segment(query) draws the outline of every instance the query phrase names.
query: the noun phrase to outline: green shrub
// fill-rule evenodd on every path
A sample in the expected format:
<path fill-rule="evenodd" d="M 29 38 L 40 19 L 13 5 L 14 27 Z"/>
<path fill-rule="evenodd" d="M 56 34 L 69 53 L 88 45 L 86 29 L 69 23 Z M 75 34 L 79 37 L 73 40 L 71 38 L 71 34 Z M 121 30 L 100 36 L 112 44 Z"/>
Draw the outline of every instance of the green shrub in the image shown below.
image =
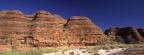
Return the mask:
<path fill-rule="evenodd" d="M 88 53 L 93 53 L 93 51 L 89 51 Z"/>
<path fill-rule="evenodd" d="M 108 49 L 106 52 L 110 52 Z"/>
<path fill-rule="evenodd" d="M 96 47 L 92 48 L 94 47 L 90 47 L 85 49 L 88 51 L 97 52 L 99 48 L 100 47 Z"/>
<path fill-rule="evenodd" d="M 142 46 L 141 45 L 133 45 L 134 48 L 138 48 Z"/>
<path fill-rule="evenodd" d="M 41 55 L 41 52 L 40 52 L 36 50 L 28 50 L 26 51 L 8 51 L 1 53 L 0 54 L 1 55 Z"/>
<path fill-rule="evenodd" d="M 129 44 L 133 44 L 137 42 L 136 41 L 134 38 L 128 38 L 128 42 Z"/>
<path fill-rule="evenodd" d="M 35 50 L 28 50 L 27 52 L 26 50 L 26 55 L 41 55 L 41 53 Z"/>
<path fill-rule="evenodd" d="M 74 52 L 70 52 L 69 55 L 74 55 Z"/>
<path fill-rule="evenodd" d="M 115 49 L 117 47 L 113 46 L 110 46 L 111 49 Z"/>
<path fill-rule="evenodd" d="M 103 47 L 101 47 L 105 50 L 110 50 L 111 48 L 107 46 Z"/>
<path fill-rule="evenodd" d="M 78 48 L 81 49 L 87 49 L 85 48 Z"/>
<path fill-rule="evenodd" d="M 93 48 L 93 50 L 98 50 L 100 47 L 95 48 L 97 47 Z"/>
<path fill-rule="evenodd" d="M 101 55 L 99 53 L 95 52 L 94 55 Z"/>
<path fill-rule="evenodd" d="M 82 53 L 86 53 L 88 51 L 82 51 Z"/>
<path fill-rule="evenodd" d="M 41 55 L 42 53 L 46 53 L 49 52 L 47 53 L 56 52 L 60 49 L 50 48 L 41 48 L 28 50 L 18 50 L 14 47 L 16 46 L 11 46 L 11 49 L 13 50 L 9 51 L 0 51 L 0 55 Z"/>
<path fill-rule="evenodd" d="M 120 48 L 126 48 L 126 46 L 117 46 Z"/>
<path fill-rule="evenodd" d="M 79 53 L 76 55 L 81 55 Z"/>
<path fill-rule="evenodd" d="M 117 41 L 119 43 L 124 43 L 125 42 L 123 38 L 120 36 L 116 36 L 115 41 Z"/>

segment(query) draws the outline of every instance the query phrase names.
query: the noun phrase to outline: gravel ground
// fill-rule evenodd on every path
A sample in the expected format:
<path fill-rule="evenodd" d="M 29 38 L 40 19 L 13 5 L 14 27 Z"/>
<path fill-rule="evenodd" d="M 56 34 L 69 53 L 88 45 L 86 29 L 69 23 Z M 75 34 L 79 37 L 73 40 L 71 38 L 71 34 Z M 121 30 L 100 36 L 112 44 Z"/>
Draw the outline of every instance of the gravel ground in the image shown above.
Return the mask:
<path fill-rule="evenodd" d="M 111 52 L 106 52 L 107 50 L 99 50 L 99 52 L 97 52 L 101 55 L 114 55 L 116 53 L 123 51 L 122 48 L 118 48 L 118 49 L 109 50 Z"/>
<path fill-rule="evenodd" d="M 44 55 L 70 55 L 68 54 L 74 52 L 74 55 L 79 55 L 77 54 L 82 55 L 93 55 L 93 53 L 87 53 L 90 52 L 85 50 L 87 49 L 71 49 L 73 50 L 69 50 L 63 51 L 61 50 L 55 53 L 48 53 L 50 54 L 46 53 L 41 54 Z M 109 52 L 105 52 L 108 50 L 102 50 L 104 49 L 98 50 L 99 55 L 100 54 L 101 55 L 114 55 L 114 54 L 124 50 L 121 49 L 123 48 L 119 48 L 117 49 L 109 50 Z M 83 52 L 84 51 L 86 52 Z"/>

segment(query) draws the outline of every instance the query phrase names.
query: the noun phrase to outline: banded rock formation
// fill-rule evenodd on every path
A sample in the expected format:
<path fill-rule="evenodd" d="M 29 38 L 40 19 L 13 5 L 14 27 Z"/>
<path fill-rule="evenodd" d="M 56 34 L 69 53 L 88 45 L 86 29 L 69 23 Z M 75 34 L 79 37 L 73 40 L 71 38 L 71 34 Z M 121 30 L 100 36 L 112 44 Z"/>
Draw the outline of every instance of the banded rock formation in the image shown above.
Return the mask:
<path fill-rule="evenodd" d="M 1 11 L 0 14 L 0 45 L 12 46 L 13 45 L 19 47 L 38 47 L 56 46 L 64 46 L 69 44 L 80 45 L 84 45 L 82 46 L 93 44 L 94 46 L 97 42 L 97 40 L 102 40 L 106 37 L 105 36 L 102 32 L 100 28 L 99 28 L 93 23 L 92 23 L 90 19 L 86 17 L 74 16 L 69 18 L 68 21 L 67 21 L 60 16 L 58 15 L 52 15 L 52 14 L 48 12 L 43 10 L 39 11 L 38 12 L 34 14 L 28 15 L 23 14 L 21 11 L 15 10 L 9 10 L 7 11 Z"/>
<path fill-rule="evenodd" d="M 125 41 L 125 43 L 130 43 L 130 40 L 128 39 L 132 39 L 131 38 L 135 40 L 137 43 L 143 41 L 144 35 L 144 29 L 140 28 L 128 27 L 123 28 L 117 27 L 112 27 L 114 28 L 110 28 L 105 31 L 105 34 L 109 36 L 111 39 L 115 39 L 116 36 L 121 36 Z"/>
<path fill-rule="evenodd" d="M 95 45 L 97 42 L 97 40 L 104 40 L 102 39 L 106 38 L 101 29 L 98 27 L 93 23 L 92 22 L 89 18 L 85 17 L 77 16 L 72 16 L 74 17 L 70 17 L 65 25 L 66 30 L 66 34 L 68 39 L 70 43 L 74 43 L 76 45 L 80 45 L 78 44 L 83 45 Z"/>

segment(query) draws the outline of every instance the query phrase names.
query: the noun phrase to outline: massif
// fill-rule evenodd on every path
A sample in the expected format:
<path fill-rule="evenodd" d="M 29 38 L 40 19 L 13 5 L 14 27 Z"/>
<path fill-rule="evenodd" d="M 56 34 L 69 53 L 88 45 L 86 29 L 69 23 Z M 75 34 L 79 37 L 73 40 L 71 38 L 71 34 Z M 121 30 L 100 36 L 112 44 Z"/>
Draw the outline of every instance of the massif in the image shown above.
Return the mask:
<path fill-rule="evenodd" d="M 90 46 L 97 45 L 97 43 L 101 41 L 109 40 L 112 38 L 116 38 L 114 37 L 118 35 L 121 36 L 126 42 L 127 38 L 133 38 L 138 41 L 142 40 L 144 36 L 144 29 L 140 28 L 129 27 L 123 28 L 111 28 L 105 31 L 105 35 L 102 31 L 101 28 L 100 28 L 93 23 L 88 17 L 80 16 L 73 16 L 69 18 L 66 20 L 59 15 L 55 14 L 50 14 L 52 13 L 42 10 L 37 12 L 33 14 L 27 15 L 23 14 L 21 11 L 17 10 L 8 10 L 4 11 L 0 11 L 0 45 L 7 46 L 27 47 L 50 47 L 55 46 L 53 47 L 66 46 L 71 46 L 69 45 L 78 46 Z"/>
<path fill-rule="evenodd" d="M 52 14 L 48 12 L 43 10 L 39 11 L 34 14 L 26 15 L 21 12 L 22 11 L 16 10 L 8 10 L 6 11 L 1 11 L 0 14 L 0 45 L 9 46 L 26 47 L 50 47 L 55 46 L 53 47 L 64 46 L 69 46 L 71 45 L 76 46 L 80 46 L 97 45 L 95 44 L 99 41 L 103 41 L 104 39 L 108 39 L 105 34 L 103 34 L 102 30 L 93 23 L 89 18 L 82 16 L 73 16 L 66 20 L 60 16 L 55 14 Z"/>

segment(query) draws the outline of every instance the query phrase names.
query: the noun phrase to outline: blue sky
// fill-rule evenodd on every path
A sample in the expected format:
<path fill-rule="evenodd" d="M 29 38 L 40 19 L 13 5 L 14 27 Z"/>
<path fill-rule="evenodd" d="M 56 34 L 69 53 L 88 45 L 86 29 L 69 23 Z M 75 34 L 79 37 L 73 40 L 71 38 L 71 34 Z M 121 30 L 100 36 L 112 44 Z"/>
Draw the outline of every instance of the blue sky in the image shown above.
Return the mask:
<path fill-rule="evenodd" d="M 98 27 L 102 28 L 103 31 L 111 27 L 123 27 L 132 26 L 140 28 L 144 28 L 144 23 L 143 25 L 144 17 L 144 0 L 1 0 L 0 5 L 0 10 L 18 10 L 22 11 L 25 14 L 31 14 L 35 13 L 40 10 L 44 10 L 48 11 L 53 14 L 58 14 L 62 16 L 63 18 L 67 19 L 72 16 L 85 16 L 91 19 Z"/>

